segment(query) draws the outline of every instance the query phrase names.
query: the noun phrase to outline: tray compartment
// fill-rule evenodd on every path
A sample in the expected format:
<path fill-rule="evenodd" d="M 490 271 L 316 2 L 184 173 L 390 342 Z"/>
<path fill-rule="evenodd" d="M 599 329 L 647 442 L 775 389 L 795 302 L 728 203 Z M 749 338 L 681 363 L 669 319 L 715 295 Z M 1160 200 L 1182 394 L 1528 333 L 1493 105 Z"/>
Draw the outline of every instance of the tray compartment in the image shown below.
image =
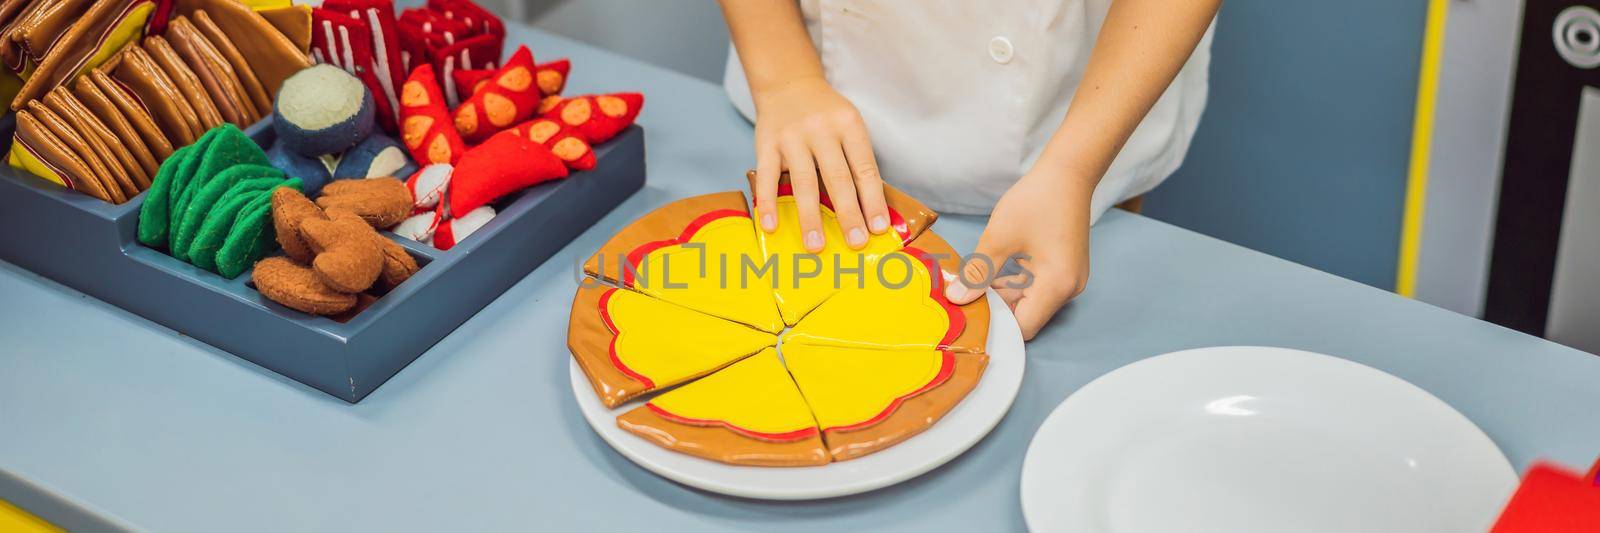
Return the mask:
<path fill-rule="evenodd" d="M 358 402 L 644 185 L 644 132 L 637 125 L 597 149 L 597 168 L 530 188 L 497 201 L 497 217 L 447 252 L 384 232 L 408 250 L 422 267 L 417 274 L 344 323 L 299 312 L 265 299 L 249 284 L 249 271 L 231 281 L 137 243 L 136 232 L 141 195 L 121 205 L 108 204 L 8 166 L 0 169 L 0 223 L 9 230 L 0 233 L 0 258 L 212 345 L 241 358 L 349 402 Z M 265 120 L 245 130 L 259 144 L 269 146 L 275 134 Z M 9 143 L 10 117 L 0 122 L 0 134 Z"/>

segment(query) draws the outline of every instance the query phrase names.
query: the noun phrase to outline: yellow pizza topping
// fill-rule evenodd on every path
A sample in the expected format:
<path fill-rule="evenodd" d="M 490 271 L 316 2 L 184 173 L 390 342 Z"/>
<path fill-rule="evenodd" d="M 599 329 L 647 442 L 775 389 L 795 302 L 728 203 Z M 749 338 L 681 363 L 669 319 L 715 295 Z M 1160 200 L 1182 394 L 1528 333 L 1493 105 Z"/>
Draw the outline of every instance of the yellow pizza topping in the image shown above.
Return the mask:
<path fill-rule="evenodd" d="M 930 267 L 927 261 L 902 249 L 879 260 L 860 288 L 847 284 L 810 313 L 786 335 L 786 339 L 810 344 L 891 348 L 926 348 L 943 346 L 953 338 L 952 322 L 960 323 L 959 312 L 947 305 L 939 291 L 943 286 L 931 276 L 938 275 L 937 266 Z"/>
<path fill-rule="evenodd" d="M 878 258 L 902 247 L 899 237 L 892 232 L 869 236 L 867 244 L 860 250 L 853 250 L 848 247 L 833 211 L 825 205 L 820 207 L 825 243 L 824 249 L 812 255 L 804 248 L 796 203 L 791 194 L 777 197 L 778 230 L 773 233 L 757 231 L 762 255 L 775 257 L 783 281 L 775 291 L 780 311 L 786 324 L 793 325 L 834 293 L 837 287 L 853 287 L 875 277 Z"/>
<path fill-rule="evenodd" d="M 770 440 L 790 440 L 814 435 L 817 430 L 807 404 L 772 348 L 767 348 L 759 353 L 731 365 L 710 375 L 656 397 L 648 403 L 658 414 L 681 423 L 707 426 L 720 425 L 755 438 Z"/>
<path fill-rule="evenodd" d="M 934 349 L 911 350 L 878 350 L 810 345 L 801 343 L 784 343 L 782 352 L 786 367 L 800 388 L 822 430 L 846 430 L 869 426 L 892 414 L 903 400 L 941 383 L 953 370 L 953 360 L 945 353 Z"/>
<path fill-rule="evenodd" d="M 625 373 L 636 379 L 642 377 L 653 386 L 668 386 L 694 377 L 775 344 L 777 340 L 775 335 L 714 317 L 654 298 L 623 289 L 612 289 L 600 300 L 605 321 L 616 335 L 612 348 L 613 362 Z"/>

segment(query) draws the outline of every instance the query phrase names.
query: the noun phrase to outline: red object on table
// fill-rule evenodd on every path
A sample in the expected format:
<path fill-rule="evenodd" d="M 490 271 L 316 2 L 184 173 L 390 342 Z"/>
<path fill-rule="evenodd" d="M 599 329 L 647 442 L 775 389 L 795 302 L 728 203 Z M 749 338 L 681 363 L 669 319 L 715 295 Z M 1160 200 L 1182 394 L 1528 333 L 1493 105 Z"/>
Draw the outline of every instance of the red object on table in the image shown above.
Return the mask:
<path fill-rule="evenodd" d="M 455 164 L 467 150 L 455 128 L 431 65 L 424 64 L 414 70 L 402 87 L 400 101 L 401 139 L 415 162 L 422 166 L 438 163 Z"/>
<path fill-rule="evenodd" d="M 467 151 L 455 165 L 455 169 L 450 181 L 448 199 L 450 217 L 460 217 L 478 207 L 485 205 L 507 194 L 550 180 L 564 178 L 569 174 L 563 161 L 543 145 L 518 135 L 513 131 L 505 131 Z"/>
<path fill-rule="evenodd" d="M 368 30 L 369 45 L 368 60 L 356 66 L 366 72 L 351 72 L 359 76 L 367 74 L 363 81 L 373 80 L 369 87 L 374 97 L 379 124 L 388 132 L 393 133 L 398 122 L 398 90 L 408 73 L 401 59 L 401 40 L 397 27 L 392 0 L 325 0 L 321 9 L 341 12 L 364 23 Z"/>
<path fill-rule="evenodd" d="M 473 92 L 462 92 L 471 95 L 454 110 L 454 123 L 463 140 L 469 144 L 479 143 L 517 123 L 532 117 L 537 111 L 541 92 L 534 82 L 534 61 L 531 51 L 523 45 L 493 75 L 489 82 Z"/>
<path fill-rule="evenodd" d="M 1593 470 L 1588 476 L 1580 477 L 1574 472 L 1546 463 L 1536 463 L 1524 477 L 1521 485 L 1508 503 L 1492 529 L 1492 533 L 1587 533 L 1600 532 L 1600 487 L 1596 487 Z"/>
<path fill-rule="evenodd" d="M 561 99 L 552 108 L 542 112 L 543 117 L 560 122 L 591 145 L 597 145 L 614 137 L 634 122 L 643 104 L 643 95 L 639 93 L 615 93 L 602 95 L 584 95 Z"/>

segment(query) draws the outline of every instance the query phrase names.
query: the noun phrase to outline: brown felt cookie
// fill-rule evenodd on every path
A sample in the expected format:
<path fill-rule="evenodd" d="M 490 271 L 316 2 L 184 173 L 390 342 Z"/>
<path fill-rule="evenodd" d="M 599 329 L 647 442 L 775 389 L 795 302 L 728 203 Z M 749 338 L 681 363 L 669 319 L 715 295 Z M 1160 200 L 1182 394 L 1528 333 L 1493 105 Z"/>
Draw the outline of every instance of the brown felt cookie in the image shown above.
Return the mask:
<path fill-rule="evenodd" d="M 374 232 L 380 253 L 383 255 L 383 264 L 378 281 L 377 288 L 385 292 L 394 288 L 416 273 L 420 268 L 414 258 L 399 244 Z"/>
<path fill-rule="evenodd" d="M 301 265 L 286 257 L 269 257 L 254 264 L 252 280 L 258 291 L 264 296 L 287 307 L 308 313 L 320 315 L 335 315 L 346 311 L 356 306 L 358 298 L 355 294 L 339 292 L 325 285 L 318 275 L 312 268 Z"/>
<path fill-rule="evenodd" d="M 301 263 L 310 264 L 315 257 L 315 253 L 301 235 L 301 223 L 310 218 L 322 219 L 327 218 L 321 209 L 304 196 L 300 191 L 288 188 L 280 188 L 272 191 L 271 204 L 275 231 L 278 243 L 289 257 Z"/>
<path fill-rule="evenodd" d="M 315 202 L 326 211 L 342 210 L 357 214 L 375 229 L 386 229 L 397 225 L 411 214 L 413 203 L 412 194 L 402 181 L 390 177 L 338 180 L 326 184 Z"/>
<path fill-rule="evenodd" d="M 345 210 L 328 213 L 328 219 L 307 218 L 301 222 L 301 234 L 316 253 L 312 266 L 319 278 L 332 289 L 350 293 L 363 292 L 372 286 L 382 271 L 384 259 L 383 255 L 374 239 L 379 238 L 374 229 L 358 216 Z"/>

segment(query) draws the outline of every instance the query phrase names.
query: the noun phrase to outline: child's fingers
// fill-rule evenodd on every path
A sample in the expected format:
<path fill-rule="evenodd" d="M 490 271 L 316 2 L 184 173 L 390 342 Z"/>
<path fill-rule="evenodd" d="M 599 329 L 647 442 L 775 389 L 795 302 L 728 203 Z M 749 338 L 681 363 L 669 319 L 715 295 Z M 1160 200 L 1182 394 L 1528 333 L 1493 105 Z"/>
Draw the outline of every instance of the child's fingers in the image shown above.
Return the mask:
<path fill-rule="evenodd" d="M 759 225 L 767 234 L 776 231 L 778 218 L 777 213 L 776 194 L 782 166 L 782 157 L 775 143 L 768 143 L 758 147 L 755 190 L 754 191 Z"/>
<path fill-rule="evenodd" d="M 964 258 L 957 279 L 946 286 L 946 298 L 952 302 L 961 305 L 975 301 L 983 292 L 983 288 L 989 286 L 997 277 L 1000 269 L 1008 258 L 1019 250 L 1011 240 L 992 225 L 985 229 L 973 254 Z"/>
<path fill-rule="evenodd" d="M 866 226 L 857 202 L 856 192 L 850 169 L 840 146 L 835 142 L 812 145 L 813 154 L 817 161 L 822 183 L 828 194 L 838 223 L 847 245 L 853 249 L 859 249 L 865 245 L 867 240 Z"/>
<path fill-rule="evenodd" d="M 825 240 L 820 221 L 817 176 L 815 162 L 811 153 L 807 146 L 799 142 L 791 141 L 784 144 L 783 149 L 784 165 L 788 171 L 799 218 L 803 247 L 810 252 L 818 252 L 824 247 Z"/>
<path fill-rule="evenodd" d="M 1065 302 L 1065 299 L 1055 299 L 1052 292 L 1026 291 L 1023 296 L 1012 308 L 1022 332 L 1024 340 L 1031 340 L 1050 320 Z"/>
<path fill-rule="evenodd" d="M 864 127 L 846 130 L 843 136 L 843 149 L 854 176 L 854 185 L 864 219 L 869 230 L 874 234 L 880 234 L 887 230 L 890 224 L 887 207 L 883 191 L 883 184 L 867 132 Z"/>

